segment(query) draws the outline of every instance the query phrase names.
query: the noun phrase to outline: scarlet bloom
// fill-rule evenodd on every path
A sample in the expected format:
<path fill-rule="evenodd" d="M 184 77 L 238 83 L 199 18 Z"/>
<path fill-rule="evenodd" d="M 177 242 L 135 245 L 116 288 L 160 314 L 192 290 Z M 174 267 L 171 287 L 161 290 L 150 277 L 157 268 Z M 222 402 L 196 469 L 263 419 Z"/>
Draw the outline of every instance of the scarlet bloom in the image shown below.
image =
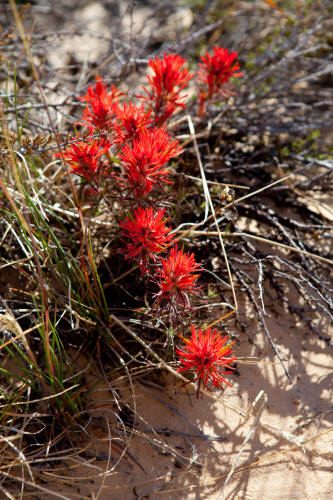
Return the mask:
<path fill-rule="evenodd" d="M 169 245 L 172 240 L 170 233 L 170 228 L 165 225 L 169 221 L 165 217 L 165 209 L 160 209 L 155 213 L 152 207 L 148 208 L 143 208 L 139 207 L 124 221 L 120 222 L 123 233 L 130 241 L 124 251 L 126 254 L 126 259 L 136 260 L 137 259 L 141 268 L 142 272 L 146 272 L 149 259 L 156 261 L 156 255 L 165 250 Z"/>
<path fill-rule="evenodd" d="M 141 129 L 132 143 L 124 146 L 120 155 L 123 164 L 126 172 L 126 179 L 121 179 L 121 186 L 133 193 L 134 197 L 138 199 L 146 197 L 155 185 L 161 186 L 161 183 L 171 183 L 169 177 L 171 170 L 164 166 L 170 159 L 181 152 L 181 147 L 178 146 L 178 141 L 172 140 L 167 132 L 162 128 L 155 128 L 153 129 Z"/>
<path fill-rule="evenodd" d="M 240 68 L 239 64 L 235 61 L 237 57 L 237 52 L 231 52 L 230 54 L 228 50 L 221 47 L 213 47 L 214 54 L 211 56 L 208 52 L 203 56 L 201 56 L 202 63 L 199 64 L 200 68 L 198 75 L 199 80 L 202 84 L 199 101 L 200 101 L 200 108 L 199 115 L 202 114 L 204 106 L 204 101 L 212 98 L 223 92 L 222 87 L 232 77 L 239 77 L 244 75 L 238 71 Z"/>
<path fill-rule="evenodd" d="M 83 112 L 83 124 L 88 124 L 89 126 L 93 126 L 101 130 L 104 129 L 110 129 L 113 125 L 115 114 L 115 110 L 118 104 L 118 97 L 123 94 L 114 86 L 112 86 L 109 94 L 107 90 L 107 85 L 103 84 L 103 81 L 101 77 L 96 77 L 96 82 L 95 87 L 89 86 L 87 90 L 87 94 L 78 99 L 87 103 L 87 105 Z"/>
<path fill-rule="evenodd" d="M 169 299 L 172 301 L 182 302 L 184 306 L 190 307 L 188 296 L 188 294 L 196 294 L 199 289 L 196 285 L 196 281 L 201 274 L 196 272 L 201 270 L 200 264 L 196 263 L 193 254 L 183 252 L 183 248 L 179 251 L 177 245 L 171 249 L 169 256 L 165 259 L 161 258 L 162 269 L 157 270 L 157 276 L 159 279 L 159 284 L 160 291 L 158 295 L 158 300 L 165 298 Z"/>
<path fill-rule="evenodd" d="M 200 328 L 197 334 L 193 325 L 191 326 L 192 334 L 190 339 L 181 337 L 186 345 L 176 351 L 180 358 L 179 362 L 183 365 L 176 370 L 180 372 L 191 370 L 196 372 L 196 379 L 198 382 L 198 388 L 197 397 L 199 394 L 201 382 L 206 389 L 208 385 L 208 381 L 211 381 L 216 388 L 221 387 L 223 383 L 231 386 L 222 375 L 230 373 L 233 368 L 228 364 L 236 360 L 236 357 L 226 357 L 232 353 L 231 348 L 235 342 L 226 344 L 228 337 L 222 337 L 221 333 L 217 330 L 209 328 L 205 331 Z M 230 369 L 227 371 L 221 370 L 220 367 L 225 367 Z"/>
<path fill-rule="evenodd" d="M 151 123 L 153 121 L 150 119 L 151 111 L 146 111 L 143 104 L 140 106 L 136 106 L 129 102 L 129 104 L 124 103 L 122 108 L 118 105 L 115 110 L 117 117 L 119 121 L 120 128 L 119 133 L 122 141 L 132 140 L 137 137 L 140 130 L 141 130 Z"/>
<path fill-rule="evenodd" d="M 152 89 L 148 90 L 144 87 L 142 88 L 148 96 L 139 96 L 147 101 L 154 113 L 156 121 L 161 125 L 174 113 L 177 108 L 182 108 L 186 107 L 183 101 L 186 96 L 181 96 L 180 93 L 186 86 L 188 82 L 194 75 L 189 73 L 185 66 L 186 62 L 180 55 L 172 54 L 164 54 L 163 60 L 157 57 L 153 60 L 149 59 L 149 65 L 153 72 L 152 77 L 146 76 Z"/>
<path fill-rule="evenodd" d="M 98 175 L 100 174 L 104 167 L 101 157 L 108 151 L 111 145 L 105 139 L 99 140 L 97 139 L 90 142 L 79 141 L 68 146 L 66 150 L 62 154 L 58 152 L 55 156 L 59 158 L 63 157 L 71 165 L 72 172 L 84 178 L 89 183 L 97 179 Z"/>

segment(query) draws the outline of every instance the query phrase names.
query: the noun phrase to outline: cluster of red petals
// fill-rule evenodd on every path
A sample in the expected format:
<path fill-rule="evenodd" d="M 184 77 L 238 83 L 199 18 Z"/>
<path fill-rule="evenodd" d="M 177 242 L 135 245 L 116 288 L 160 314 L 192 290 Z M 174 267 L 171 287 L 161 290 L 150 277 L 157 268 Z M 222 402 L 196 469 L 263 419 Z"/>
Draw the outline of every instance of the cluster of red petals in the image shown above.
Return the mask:
<path fill-rule="evenodd" d="M 178 140 L 172 140 L 164 128 L 154 128 L 152 129 L 140 129 L 132 143 L 124 146 L 120 155 L 123 164 L 126 172 L 126 179 L 121 180 L 121 186 L 129 191 L 133 193 L 134 197 L 138 199 L 146 197 L 157 183 L 160 187 L 162 182 L 170 184 L 169 177 L 171 169 L 163 167 L 167 162 L 181 152 L 181 147 L 178 147 Z"/>
<path fill-rule="evenodd" d="M 200 288 L 196 286 L 196 282 L 200 274 L 196 272 L 201 270 L 200 264 L 196 263 L 193 254 L 183 252 L 183 248 L 179 251 L 177 245 L 171 249 L 168 257 L 164 259 L 161 259 L 162 268 L 158 270 L 156 275 L 159 280 L 159 286 L 160 290 L 159 295 L 160 300 L 164 298 L 171 299 L 175 299 L 184 305 L 188 305 L 187 294 L 192 293 L 196 293 Z"/>
<path fill-rule="evenodd" d="M 126 255 L 126 259 L 137 260 L 143 272 L 147 270 L 147 264 L 149 260 L 156 261 L 156 255 L 163 251 L 169 246 L 172 239 L 170 233 L 170 228 L 165 225 L 169 221 L 165 217 L 165 209 L 159 209 L 156 213 L 152 207 L 144 208 L 138 207 L 125 221 L 119 222 L 125 237 L 129 238 L 130 242 L 126 246 L 124 252 Z"/>
<path fill-rule="evenodd" d="M 97 139 L 90 142 L 79 141 L 69 145 L 63 153 L 57 153 L 55 156 L 59 158 L 63 158 L 71 165 L 72 172 L 86 179 L 87 182 L 93 182 L 101 172 L 103 168 L 103 164 L 101 157 L 110 149 L 111 145 L 104 139 L 99 140 Z"/>
<path fill-rule="evenodd" d="M 237 52 L 231 52 L 230 54 L 228 50 L 221 47 L 214 47 L 213 50 L 214 54 L 212 56 L 207 52 L 204 56 L 200 56 L 203 63 L 199 64 L 200 68 L 198 75 L 200 81 L 202 85 L 202 89 L 200 95 L 200 105 L 207 99 L 210 99 L 220 93 L 224 84 L 232 77 L 241 77 L 243 74 L 237 71 L 240 69 L 238 62 L 235 62 L 237 58 Z"/>
<path fill-rule="evenodd" d="M 186 345 L 176 351 L 179 356 L 182 366 L 177 369 L 179 372 L 191 370 L 196 372 L 196 379 L 198 382 L 198 393 L 199 391 L 201 382 L 206 389 L 210 380 L 216 388 L 221 387 L 223 383 L 230 385 L 222 375 L 230 373 L 233 368 L 228 364 L 236 360 L 236 357 L 226 357 L 232 353 L 231 348 L 234 342 L 227 344 L 227 335 L 223 338 L 220 332 L 214 329 L 213 331 L 209 327 L 205 332 L 200 328 L 197 334 L 193 325 L 191 326 L 192 333 L 191 338 L 187 339 L 180 336 Z M 228 371 L 222 370 L 219 367 L 225 367 L 229 369 Z"/>
<path fill-rule="evenodd" d="M 144 86 L 143 88 L 148 96 L 139 96 L 148 102 L 155 115 L 155 119 L 159 124 L 163 124 L 175 111 L 178 107 L 185 108 L 184 99 L 187 96 L 181 96 L 180 93 L 186 86 L 188 82 L 194 75 L 189 73 L 185 65 L 187 61 L 179 55 L 173 54 L 164 54 L 163 60 L 158 57 L 149 60 L 149 65 L 154 74 L 151 77 L 147 75 L 151 88 L 149 91 Z"/>
<path fill-rule="evenodd" d="M 107 89 L 107 85 L 103 84 L 102 78 L 96 76 L 96 82 L 95 86 L 89 86 L 85 95 L 78 99 L 87 103 L 87 105 L 84 109 L 82 123 L 102 130 L 111 128 L 114 123 L 115 113 L 118 103 L 118 96 L 123 95 L 115 86 L 111 86 L 110 93 Z"/>
<path fill-rule="evenodd" d="M 117 106 L 115 110 L 119 123 L 120 128 L 118 132 L 122 141 L 126 141 L 135 139 L 140 131 L 147 126 L 153 122 L 150 118 L 151 110 L 145 110 L 144 105 L 136 106 L 130 102 L 128 104 L 124 103 L 122 107 Z"/>

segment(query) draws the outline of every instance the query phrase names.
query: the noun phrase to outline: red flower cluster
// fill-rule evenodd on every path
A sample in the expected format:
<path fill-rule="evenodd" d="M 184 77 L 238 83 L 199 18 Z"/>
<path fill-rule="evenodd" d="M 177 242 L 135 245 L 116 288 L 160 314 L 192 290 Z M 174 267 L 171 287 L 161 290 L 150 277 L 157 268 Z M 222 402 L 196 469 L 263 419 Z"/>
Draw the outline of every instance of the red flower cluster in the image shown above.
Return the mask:
<path fill-rule="evenodd" d="M 83 119 L 82 123 L 91 126 L 93 126 L 100 130 L 110 130 L 114 123 L 115 114 L 118 103 L 118 97 L 123 94 L 113 85 L 109 94 L 107 90 L 107 85 L 104 85 L 102 78 L 96 76 L 96 82 L 95 87 L 89 86 L 87 90 L 87 94 L 78 99 L 87 103 L 87 105 L 83 112 Z"/>
<path fill-rule="evenodd" d="M 171 183 L 170 178 L 171 169 L 166 166 L 167 162 L 181 152 L 178 141 L 172 139 L 163 128 L 152 128 L 153 123 L 163 124 L 177 109 L 185 107 L 184 96 L 180 94 L 194 75 L 189 72 L 186 66 L 186 60 L 176 54 L 164 54 L 163 58 L 149 59 L 149 66 L 153 74 L 147 77 L 150 85 L 149 89 L 143 87 L 145 95 L 137 96 L 145 100 L 143 105 L 135 106 L 132 102 L 119 104 L 119 97 L 123 94 L 114 85 L 109 89 L 100 76 L 96 78 L 95 84 L 89 86 L 85 95 L 79 99 L 86 104 L 80 124 L 90 126 L 92 133 L 102 131 L 107 134 L 107 143 L 94 141 L 89 144 L 83 138 L 77 147 L 67 149 L 65 154 L 72 167 L 72 171 L 85 178 L 88 183 L 96 179 L 102 163 L 101 157 L 113 146 L 112 155 L 115 163 L 120 161 L 123 167 L 121 176 L 113 175 L 113 179 L 118 181 L 121 188 L 127 192 L 126 197 L 132 196 L 136 200 L 142 200 L 155 188 L 163 188 L 163 183 Z M 198 76 L 201 83 L 201 90 L 199 99 L 200 109 L 199 114 L 203 112 L 206 100 L 215 97 L 222 91 L 222 87 L 231 76 L 242 76 L 236 71 L 240 68 L 236 60 L 237 52 L 229 53 L 227 49 L 214 47 L 214 56 L 207 54 L 201 57 L 202 61 Z"/>
<path fill-rule="evenodd" d="M 161 209 L 156 212 L 154 212 L 152 207 L 143 209 L 139 206 L 134 212 L 134 216 L 130 215 L 125 221 L 119 222 L 123 231 L 123 235 L 131 240 L 127 243 L 125 252 L 126 254 L 126 259 L 136 260 L 137 258 L 143 274 L 147 269 L 148 260 L 156 261 L 156 255 L 165 250 L 169 245 L 172 240 L 171 234 L 169 236 L 170 228 L 165 225 L 169 221 L 165 217 L 165 209 Z"/>
<path fill-rule="evenodd" d="M 118 132 L 120 137 L 121 141 L 124 142 L 137 138 L 139 132 L 146 128 L 147 126 L 151 124 L 153 120 L 150 119 L 151 111 L 145 109 L 143 104 L 140 106 L 136 106 L 129 102 L 129 104 L 124 103 L 121 109 L 118 105 L 115 111 L 117 115 L 119 122 L 120 128 Z"/>
<path fill-rule="evenodd" d="M 191 326 L 192 334 L 190 339 L 186 339 L 181 336 L 186 345 L 176 351 L 180 358 L 180 362 L 183 366 L 178 368 L 177 371 L 180 372 L 191 370 L 196 372 L 196 379 L 198 382 L 198 388 L 197 397 L 199 394 L 201 382 L 206 389 L 210 379 L 215 388 L 222 387 L 223 383 L 230 385 L 221 375 L 231 373 L 232 367 L 228 365 L 237 359 L 234 357 L 226 357 L 232 353 L 231 348 L 234 342 L 225 345 L 227 341 L 228 337 L 222 337 L 220 332 L 214 329 L 212 333 L 211 328 L 204 331 L 200 328 L 197 335 L 194 325 Z M 219 368 L 224 366 L 230 369 L 228 371 L 224 371 Z"/>
<path fill-rule="evenodd" d="M 57 152 L 56 157 L 60 158 L 63 156 L 65 160 L 69 163 L 72 169 L 72 172 L 84 178 L 89 183 L 96 181 L 98 176 L 104 168 L 101 158 L 110 148 L 111 144 L 104 139 L 98 140 L 97 139 L 90 142 L 79 141 L 68 146 L 66 150 L 62 154 Z"/>
<path fill-rule="evenodd" d="M 149 276 L 159 288 L 155 301 L 167 300 L 175 310 L 178 303 L 190 309 L 190 295 L 197 295 L 200 287 L 196 285 L 202 269 L 195 259 L 193 254 L 185 252 L 176 245 L 165 258 L 161 256 L 171 245 L 172 239 L 165 215 L 165 209 L 142 208 L 158 189 L 163 190 L 166 184 L 171 184 L 170 176 L 173 171 L 167 163 L 182 151 L 178 141 L 172 138 L 163 125 L 177 110 L 185 108 L 185 95 L 181 94 L 194 75 L 188 71 L 185 59 L 176 54 L 165 54 L 162 58 L 149 59 L 151 76 L 147 76 L 149 83 L 143 90 L 141 105 L 137 106 L 131 102 L 119 104 L 119 98 L 122 94 L 114 85 L 109 89 L 98 76 L 94 85 L 89 86 L 85 95 L 79 99 L 85 103 L 80 125 L 89 127 L 89 133 L 103 135 L 102 139 L 81 139 L 66 148 L 63 154 L 57 153 L 56 157 L 64 157 L 71 167 L 71 172 L 84 178 L 81 187 L 85 194 L 95 196 L 101 192 L 99 185 L 101 174 L 108 174 L 111 194 L 120 190 L 124 193 L 122 201 L 130 200 L 136 209 L 119 224 L 127 246 L 123 251 L 126 259 L 137 260 L 143 274 L 151 262 L 155 264 L 155 277 Z M 192 339 L 185 340 L 186 348 L 178 351 L 183 367 L 178 370 L 195 369 L 199 380 L 206 386 L 209 378 L 217 388 L 224 380 L 218 367 L 232 361 L 224 356 L 230 353 L 230 345 L 224 347 L 225 341 L 216 330 L 197 334 L 192 326 Z M 200 88 L 199 103 L 199 114 L 203 113 L 206 101 L 224 94 L 223 87 L 232 76 L 237 77 L 241 76 L 236 52 L 229 53 L 227 49 L 214 47 L 214 54 L 202 56 L 198 75 Z M 109 170 L 110 166 L 121 167 L 117 174 Z M 160 198 L 155 198 L 157 204 Z"/>
<path fill-rule="evenodd" d="M 153 129 L 142 129 L 138 131 L 137 136 L 130 145 L 125 145 L 122 150 L 120 157 L 125 168 L 126 172 L 126 178 L 120 181 L 122 186 L 134 195 L 136 199 L 144 198 L 148 195 L 155 185 L 161 186 L 161 182 L 170 183 L 169 179 L 170 169 L 163 167 L 167 162 L 181 152 L 181 148 L 178 145 L 178 141 L 172 140 L 163 127 Z"/>
<path fill-rule="evenodd" d="M 177 244 L 170 252 L 169 257 L 165 259 L 161 259 L 162 269 L 158 270 L 156 275 L 159 279 L 159 286 L 160 290 L 158 299 L 161 300 L 164 298 L 180 302 L 185 306 L 190 306 L 188 296 L 188 294 L 198 293 L 199 287 L 196 286 L 196 282 L 200 274 L 195 272 L 201 271 L 200 264 L 196 263 L 193 255 L 185 252 L 184 254 L 183 249 L 178 250 Z"/>
<path fill-rule="evenodd" d="M 237 57 L 237 52 L 233 52 L 229 53 L 228 50 L 221 47 L 213 47 L 214 55 L 211 56 L 208 52 L 204 56 L 201 56 L 202 63 L 198 65 L 202 68 L 199 70 L 198 75 L 199 80 L 201 83 L 201 90 L 199 98 L 199 117 L 203 113 L 205 101 L 213 98 L 223 92 L 222 87 L 232 77 L 239 77 L 244 74 L 237 72 L 240 68 L 239 64 L 235 61 Z"/>
<path fill-rule="evenodd" d="M 186 96 L 181 96 L 180 93 L 186 86 L 189 80 L 194 76 L 190 74 L 185 66 L 186 62 L 180 55 L 170 54 L 164 54 L 163 59 L 155 58 L 155 60 L 149 60 L 149 65 L 153 72 L 152 77 L 147 76 L 152 90 L 147 90 L 144 86 L 143 88 L 148 96 L 138 96 L 148 101 L 150 109 L 154 112 L 156 122 L 162 124 L 180 107 L 184 109 L 185 105 L 183 101 Z"/>

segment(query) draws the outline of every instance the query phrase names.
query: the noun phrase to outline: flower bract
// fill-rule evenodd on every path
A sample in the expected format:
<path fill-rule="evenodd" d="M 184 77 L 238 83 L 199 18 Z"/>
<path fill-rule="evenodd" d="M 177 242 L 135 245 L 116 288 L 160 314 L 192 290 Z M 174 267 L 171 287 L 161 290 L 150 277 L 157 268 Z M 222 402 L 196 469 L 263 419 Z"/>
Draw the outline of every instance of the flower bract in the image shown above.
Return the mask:
<path fill-rule="evenodd" d="M 82 140 L 69 145 L 63 153 L 57 153 L 56 157 L 60 158 L 63 156 L 66 161 L 71 165 L 72 172 L 84 178 L 87 182 L 91 182 L 96 179 L 102 169 L 103 165 L 101 158 L 110 148 L 111 145 L 104 139 L 99 140 L 98 139 L 87 142 Z"/>
<path fill-rule="evenodd" d="M 144 198 L 148 195 L 155 185 L 161 186 L 161 183 L 170 183 L 169 177 L 171 170 L 164 165 L 173 157 L 180 153 L 181 149 L 178 145 L 178 141 L 172 140 L 167 132 L 162 128 L 154 128 L 152 129 L 143 129 L 138 132 L 137 136 L 132 143 L 125 145 L 122 150 L 120 156 L 126 172 L 126 178 L 121 180 L 121 186 L 133 193 L 135 198 Z"/>
<path fill-rule="evenodd" d="M 158 254 L 166 249 L 172 240 L 170 233 L 170 228 L 165 225 L 169 221 L 165 217 L 165 210 L 161 209 L 154 211 L 152 207 L 146 208 L 139 207 L 130 215 L 125 220 L 119 223 L 123 231 L 123 235 L 130 240 L 126 245 L 124 252 L 126 255 L 126 259 L 137 260 L 143 273 L 147 270 L 147 265 L 149 260 L 155 261 Z"/>
<path fill-rule="evenodd" d="M 145 128 L 153 121 L 150 119 L 151 111 L 149 110 L 145 110 L 144 105 L 136 106 L 130 102 L 128 104 L 124 103 L 122 107 L 117 106 L 115 110 L 119 123 L 120 128 L 118 132 L 121 138 L 121 141 L 126 141 L 135 139 L 143 128 Z"/>
<path fill-rule="evenodd" d="M 179 358 L 179 362 L 183 365 L 176 370 L 181 372 L 190 370 L 196 372 L 196 379 L 198 383 L 198 394 L 199 392 L 201 383 L 206 389 L 210 380 L 215 388 L 222 387 L 223 384 L 230 386 L 230 384 L 222 375 L 230 373 L 233 368 L 229 364 L 236 360 L 236 356 L 228 357 L 232 353 L 231 348 L 234 343 L 227 343 L 228 337 L 223 337 L 219 331 L 215 329 L 212 331 L 210 327 L 203 331 L 200 327 L 197 333 L 193 324 L 191 328 L 192 333 L 189 339 L 181 337 L 185 345 L 176 350 Z M 224 368 L 228 368 L 227 372 Z"/>
<path fill-rule="evenodd" d="M 184 100 L 186 96 L 182 96 L 180 93 L 186 86 L 189 80 L 194 76 L 190 74 L 186 66 L 186 60 L 179 55 L 173 54 L 164 54 L 162 60 L 158 57 L 149 60 L 149 65 L 153 73 L 152 76 L 147 76 L 151 89 L 143 88 L 147 96 L 138 96 L 145 99 L 154 113 L 156 121 L 161 125 L 174 113 L 176 109 L 185 107 Z"/>
<path fill-rule="evenodd" d="M 199 287 L 195 285 L 197 280 L 200 275 L 199 271 L 201 270 L 200 264 L 196 263 L 193 253 L 191 254 L 183 251 L 183 249 L 178 250 L 177 244 L 175 247 L 171 249 L 168 257 L 161 259 L 162 268 L 158 270 L 156 275 L 159 279 L 158 283 L 160 290 L 158 297 L 159 300 L 165 299 L 169 299 L 173 301 L 181 302 L 185 306 L 189 306 L 188 294 L 197 294 Z"/>
<path fill-rule="evenodd" d="M 201 56 L 202 63 L 199 64 L 200 68 L 198 75 L 199 80 L 201 83 L 201 90 L 199 98 L 201 108 L 203 108 L 205 100 L 215 97 L 222 92 L 222 87 L 228 82 L 231 77 L 241 77 L 243 74 L 237 71 L 241 68 L 236 60 L 238 53 L 234 52 L 229 53 L 228 49 L 220 47 L 214 47 L 213 50 L 214 54 L 210 55 L 208 52 L 203 56 Z"/>
<path fill-rule="evenodd" d="M 114 125 L 115 109 L 118 104 L 118 97 L 123 94 L 114 86 L 111 86 L 110 92 L 108 92 L 107 87 L 103 82 L 102 77 L 96 77 L 96 81 L 95 86 L 89 86 L 85 95 L 78 99 L 87 103 L 87 105 L 83 112 L 83 123 L 101 130 L 105 129 L 109 129 Z"/>

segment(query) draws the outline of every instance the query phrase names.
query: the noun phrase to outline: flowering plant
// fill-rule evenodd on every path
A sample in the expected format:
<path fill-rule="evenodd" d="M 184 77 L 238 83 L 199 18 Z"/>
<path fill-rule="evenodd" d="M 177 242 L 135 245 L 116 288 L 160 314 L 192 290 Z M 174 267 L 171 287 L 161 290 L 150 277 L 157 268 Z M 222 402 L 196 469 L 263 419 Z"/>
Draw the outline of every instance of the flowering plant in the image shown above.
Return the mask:
<path fill-rule="evenodd" d="M 167 121 L 177 110 L 184 109 L 186 96 L 182 92 L 194 75 L 188 71 L 185 59 L 176 54 L 164 54 L 162 58 L 149 59 L 149 64 L 152 74 L 148 76 L 149 87 L 143 87 L 143 95 L 136 96 L 142 100 L 139 106 L 130 101 L 119 103 L 119 98 L 124 94 L 112 85 L 110 91 L 99 76 L 94 85 L 90 85 L 85 95 L 79 99 L 85 103 L 80 125 L 89 127 L 89 135 L 104 134 L 102 139 L 82 139 L 68 146 L 62 154 L 58 153 L 56 157 L 63 157 L 71 167 L 71 172 L 80 176 L 83 180 L 82 186 L 86 194 L 103 194 L 105 201 L 109 204 L 111 193 L 121 192 L 121 201 L 115 196 L 114 205 L 121 211 L 130 206 L 130 213 L 119 222 L 124 247 L 121 251 L 127 260 L 136 261 L 146 278 L 145 282 L 155 287 L 153 311 L 155 304 L 163 304 L 160 311 L 174 327 L 179 319 L 185 322 L 185 313 L 192 312 L 191 300 L 194 295 L 199 296 L 200 287 L 197 282 L 203 267 L 196 261 L 193 253 L 186 252 L 176 244 L 167 255 L 163 255 L 173 243 L 165 208 L 159 208 L 159 203 L 169 204 L 167 200 L 156 194 L 159 189 L 165 196 L 166 186 L 172 184 L 173 169 L 168 163 L 183 151 L 178 141 L 167 130 Z M 232 344 L 216 330 L 196 331 L 193 325 L 190 339 L 181 337 L 185 345 L 177 349 L 180 364 L 178 371 L 190 370 L 195 372 L 199 392 L 201 384 L 206 388 L 210 381 L 216 388 L 225 384 L 230 385 L 223 377 L 235 357 L 230 357 Z M 199 101 L 199 117 L 203 112 L 207 101 L 212 100 L 226 93 L 224 87 L 231 77 L 240 77 L 237 53 L 221 47 L 213 47 L 213 56 L 208 53 L 201 57 L 200 69 L 197 73 L 200 88 Z M 101 174 L 106 174 L 110 181 L 102 192 L 98 184 L 101 180 Z M 182 314 L 178 312 L 182 305 Z"/>
<path fill-rule="evenodd" d="M 190 307 L 188 294 L 197 294 L 199 289 L 196 285 L 196 281 L 200 275 L 197 271 L 201 270 L 200 264 L 196 263 L 193 254 L 183 252 L 183 249 L 178 250 L 177 244 L 175 247 L 171 249 L 169 256 L 161 261 L 162 268 L 157 271 L 156 276 L 159 280 L 158 285 L 160 289 L 158 296 L 158 300 L 167 299 L 182 303 L 184 307 Z"/>
<path fill-rule="evenodd" d="M 165 209 L 161 209 L 155 212 L 152 207 L 143 209 L 139 207 L 134 211 L 134 215 L 129 215 L 126 220 L 119 223 L 123 231 L 123 235 L 131 240 L 126 246 L 125 254 L 127 259 L 133 260 L 137 259 L 141 268 L 142 272 L 147 271 L 147 264 L 149 260 L 156 261 L 156 255 L 163 251 L 169 246 L 172 239 L 170 233 L 170 228 L 165 225 L 169 220 L 165 218 Z"/>
<path fill-rule="evenodd" d="M 154 113 L 156 122 L 163 124 L 175 112 L 177 108 L 185 108 L 184 99 L 187 96 L 181 96 L 180 93 L 186 86 L 189 80 L 193 78 L 193 74 L 190 74 L 185 66 L 186 62 L 180 55 L 172 54 L 164 54 L 163 60 L 156 56 L 155 60 L 149 60 L 149 65 L 153 72 L 153 76 L 147 76 L 151 89 L 143 88 L 147 95 L 145 96 L 139 96 L 147 101 L 150 108 Z"/>
<path fill-rule="evenodd" d="M 221 47 L 214 47 L 213 50 L 214 54 L 210 55 L 208 52 L 203 56 L 201 56 L 202 63 L 199 64 L 200 68 L 198 75 L 199 81 L 201 85 L 201 89 L 199 99 L 199 117 L 203 114 L 205 103 L 206 100 L 211 99 L 223 93 L 223 86 L 228 82 L 231 77 L 241 77 L 243 74 L 237 71 L 240 69 L 238 62 L 235 62 L 238 54 L 234 52 L 229 53 L 228 49 L 225 49 Z"/>
<path fill-rule="evenodd" d="M 136 106 L 131 102 L 127 103 L 129 104 L 123 103 L 123 107 L 117 106 L 115 108 L 115 112 L 119 121 L 119 128 L 118 132 L 120 140 L 124 142 L 137 138 L 140 131 L 144 128 L 151 124 L 154 121 L 150 118 L 151 114 L 151 110 L 146 110 L 143 104 L 140 106 Z"/>
<path fill-rule="evenodd" d="M 101 173 L 105 166 L 101 159 L 102 156 L 110 149 L 111 145 L 105 138 L 101 139 L 96 139 L 91 142 L 79 141 L 69 145 L 63 153 L 57 153 L 56 157 L 60 158 L 63 156 L 66 161 L 71 165 L 72 172 L 84 178 L 86 182 L 90 183 L 97 180 L 100 173 Z"/>
<path fill-rule="evenodd" d="M 222 337 L 220 332 L 214 329 L 213 331 L 209 328 L 203 331 L 200 327 L 197 334 L 193 325 L 191 327 L 192 334 L 190 339 L 180 336 L 186 345 L 176 350 L 180 358 L 179 362 L 183 365 L 176 370 L 180 372 L 191 370 L 189 371 L 195 371 L 198 384 L 197 396 L 199 394 L 201 383 L 206 389 L 208 386 L 208 381 L 211 381 L 215 387 L 222 387 L 223 382 L 230 386 L 230 384 L 222 375 L 230 373 L 233 368 L 229 364 L 237 359 L 235 356 L 231 357 L 226 357 L 232 353 L 231 348 L 234 342 L 227 344 L 228 336 Z M 220 369 L 220 367 L 226 367 L 230 369 L 226 371 Z"/>
<path fill-rule="evenodd" d="M 119 96 L 124 95 L 114 86 L 111 87 L 110 94 L 107 90 L 107 85 L 103 84 L 102 78 L 96 76 L 96 82 L 95 87 L 89 86 L 85 95 L 78 99 L 87 103 L 87 104 L 83 111 L 82 124 L 85 124 L 91 127 L 92 126 L 100 130 L 109 129 L 114 125 L 114 120 Z"/>
<path fill-rule="evenodd" d="M 170 183 L 169 177 L 171 169 L 163 167 L 167 162 L 181 152 L 181 148 L 176 140 L 172 140 L 164 128 L 155 128 L 151 129 L 139 129 L 136 137 L 133 142 L 124 146 L 121 151 L 120 157 L 124 166 L 126 174 L 126 178 L 120 181 L 121 186 L 133 193 L 135 198 L 143 198 L 148 195 L 155 185 L 161 186 L 161 183 Z"/>

